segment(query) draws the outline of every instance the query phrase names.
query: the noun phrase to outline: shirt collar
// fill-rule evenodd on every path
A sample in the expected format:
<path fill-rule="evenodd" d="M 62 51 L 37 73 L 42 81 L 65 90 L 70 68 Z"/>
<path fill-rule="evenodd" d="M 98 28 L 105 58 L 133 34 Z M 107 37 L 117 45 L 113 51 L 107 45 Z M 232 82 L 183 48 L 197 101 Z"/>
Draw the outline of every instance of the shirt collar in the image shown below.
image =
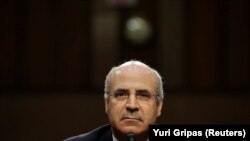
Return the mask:
<path fill-rule="evenodd" d="M 112 140 L 114 141 L 118 141 L 116 137 L 114 135 L 112 131 Z M 149 141 L 149 139 L 146 140 Z"/>
<path fill-rule="evenodd" d="M 112 137 L 113 141 L 118 141 L 114 135 L 112 132 Z"/>

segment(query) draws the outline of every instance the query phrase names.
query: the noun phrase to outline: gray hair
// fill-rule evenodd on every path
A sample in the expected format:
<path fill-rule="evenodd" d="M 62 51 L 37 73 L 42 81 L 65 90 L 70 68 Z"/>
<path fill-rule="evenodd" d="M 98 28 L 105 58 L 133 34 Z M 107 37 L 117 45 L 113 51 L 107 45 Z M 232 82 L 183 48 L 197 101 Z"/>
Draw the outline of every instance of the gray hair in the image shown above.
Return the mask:
<path fill-rule="evenodd" d="M 154 75 L 156 76 L 158 85 L 157 86 L 156 94 L 157 96 L 157 100 L 160 101 L 164 99 L 164 95 L 163 86 L 162 78 L 158 72 L 156 70 L 145 64 L 140 61 L 135 60 L 131 60 L 129 61 L 128 61 L 118 66 L 112 68 L 107 75 L 105 81 L 104 94 L 104 98 L 107 99 L 109 95 L 110 89 L 110 83 L 112 74 L 117 71 L 117 70 L 123 66 L 130 64 L 139 65 L 143 66 L 153 72 Z"/>

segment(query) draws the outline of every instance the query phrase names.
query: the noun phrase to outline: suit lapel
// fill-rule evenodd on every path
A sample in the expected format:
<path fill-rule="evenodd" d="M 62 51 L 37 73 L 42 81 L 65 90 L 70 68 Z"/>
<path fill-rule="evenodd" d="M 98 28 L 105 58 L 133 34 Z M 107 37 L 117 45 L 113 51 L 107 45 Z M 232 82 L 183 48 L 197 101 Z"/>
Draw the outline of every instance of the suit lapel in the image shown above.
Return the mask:
<path fill-rule="evenodd" d="M 100 139 L 100 141 L 113 141 L 112 138 L 112 134 L 111 129 L 109 130 L 103 134 L 103 135 Z"/>

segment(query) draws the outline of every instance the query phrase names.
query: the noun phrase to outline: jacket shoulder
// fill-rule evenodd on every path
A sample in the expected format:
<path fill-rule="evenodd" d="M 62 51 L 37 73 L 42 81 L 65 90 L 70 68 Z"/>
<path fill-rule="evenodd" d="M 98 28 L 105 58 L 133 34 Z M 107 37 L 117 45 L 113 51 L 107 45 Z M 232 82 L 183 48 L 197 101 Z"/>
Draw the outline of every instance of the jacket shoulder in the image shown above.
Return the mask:
<path fill-rule="evenodd" d="M 104 137 L 102 137 L 105 133 L 106 135 L 109 131 L 111 134 L 111 126 L 109 125 L 104 125 L 104 126 L 97 128 L 87 133 L 75 136 L 69 138 L 64 140 L 65 141 L 98 141 L 102 138 Z"/>

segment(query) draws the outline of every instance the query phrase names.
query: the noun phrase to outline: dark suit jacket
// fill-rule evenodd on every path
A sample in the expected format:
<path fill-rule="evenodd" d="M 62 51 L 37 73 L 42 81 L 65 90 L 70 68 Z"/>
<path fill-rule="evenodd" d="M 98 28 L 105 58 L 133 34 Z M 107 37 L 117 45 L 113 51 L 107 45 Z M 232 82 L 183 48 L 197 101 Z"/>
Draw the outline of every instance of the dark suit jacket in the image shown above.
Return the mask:
<path fill-rule="evenodd" d="M 96 129 L 94 129 L 94 130 L 87 133 L 83 134 L 68 138 L 69 139 L 63 140 L 66 141 L 112 141 L 112 136 L 111 127 L 110 125 L 106 125 L 101 127 L 100 127 Z"/>

